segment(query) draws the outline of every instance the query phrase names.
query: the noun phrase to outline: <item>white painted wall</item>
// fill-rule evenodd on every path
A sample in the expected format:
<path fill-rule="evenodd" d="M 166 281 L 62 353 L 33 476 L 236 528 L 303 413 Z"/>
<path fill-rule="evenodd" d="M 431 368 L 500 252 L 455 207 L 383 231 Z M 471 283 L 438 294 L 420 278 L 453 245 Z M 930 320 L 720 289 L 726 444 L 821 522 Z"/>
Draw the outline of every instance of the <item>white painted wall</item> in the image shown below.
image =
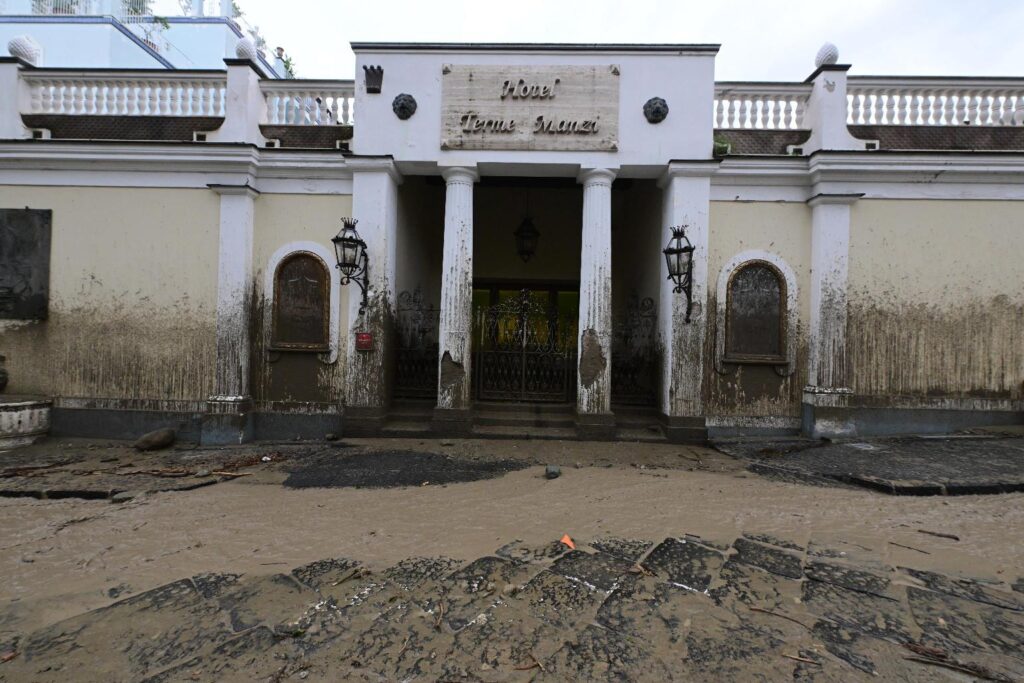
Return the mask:
<path fill-rule="evenodd" d="M 356 110 L 361 121 L 372 121 L 374 125 L 357 129 L 352 149 L 358 154 L 393 155 L 400 168 L 427 171 L 435 164 L 480 166 L 481 174 L 514 174 L 502 165 L 536 165 L 528 175 L 571 175 L 566 168 L 629 166 L 619 175 L 655 177 L 670 159 L 705 159 L 711 156 L 714 54 L 631 53 L 610 51 L 589 53 L 533 50 L 477 51 L 403 51 L 398 48 L 378 51 L 356 50 L 357 65 Z M 480 151 L 441 150 L 442 112 L 442 66 L 446 64 L 535 65 L 620 65 L 619 119 L 618 152 Z M 655 96 L 666 99 L 671 110 L 667 119 L 656 125 L 648 123 L 641 111 L 646 100 Z M 413 95 L 419 104 L 416 113 L 406 121 L 399 120 L 392 111 L 392 99 L 401 92 Z M 363 65 L 381 65 L 384 69 L 382 94 L 366 94 L 363 82 Z M 542 173 L 541 164 L 554 167 Z"/>
<path fill-rule="evenodd" d="M 6 23 L 0 17 L 0 56 L 9 56 L 7 45 L 12 38 L 22 35 L 30 35 L 44 49 L 39 67 L 114 68 L 165 68 L 162 64 L 129 38 L 109 23 Z"/>

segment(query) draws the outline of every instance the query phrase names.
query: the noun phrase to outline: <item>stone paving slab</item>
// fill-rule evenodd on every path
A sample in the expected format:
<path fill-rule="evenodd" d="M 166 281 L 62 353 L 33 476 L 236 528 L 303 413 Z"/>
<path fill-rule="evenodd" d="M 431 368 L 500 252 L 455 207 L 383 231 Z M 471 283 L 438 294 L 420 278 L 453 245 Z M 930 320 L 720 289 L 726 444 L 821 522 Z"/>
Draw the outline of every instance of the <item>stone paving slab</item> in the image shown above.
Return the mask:
<path fill-rule="evenodd" d="M 414 558 L 376 572 L 349 558 L 330 558 L 270 575 L 203 574 L 162 586 L 14 638 L 0 668 L 0 681 L 137 680 L 155 683 L 204 680 L 463 680 L 467 681 L 624 680 L 790 680 L 803 681 L 934 680 L 940 671 L 1001 682 L 1024 678 L 1024 610 L 1013 586 L 904 568 L 864 565 L 851 558 L 821 557 L 784 538 L 735 539 L 719 551 L 682 534 L 656 544 L 630 539 L 597 539 L 564 553 L 547 544 L 532 549 L 518 542 L 499 549 L 515 559 L 493 555 L 462 563 L 445 558 Z M 629 558 L 612 555 L 607 549 L 627 549 Z"/>
<path fill-rule="evenodd" d="M 747 470 L 772 478 L 824 485 L 857 486 L 895 495 L 959 495 L 992 494 L 1024 491 L 1024 437 L 970 436 L 965 435 L 944 438 L 914 437 L 844 442 L 825 442 L 805 440 L 793 440 L 782 442 L 748 440 L 713 444 L 719 451 L 748 460 Z"/>

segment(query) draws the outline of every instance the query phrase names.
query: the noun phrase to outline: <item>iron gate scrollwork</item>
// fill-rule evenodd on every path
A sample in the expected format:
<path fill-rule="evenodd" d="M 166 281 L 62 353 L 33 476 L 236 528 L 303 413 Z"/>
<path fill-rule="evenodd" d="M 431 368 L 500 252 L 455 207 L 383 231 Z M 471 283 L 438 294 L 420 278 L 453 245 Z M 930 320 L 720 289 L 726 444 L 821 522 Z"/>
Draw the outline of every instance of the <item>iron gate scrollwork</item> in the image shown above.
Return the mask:
<path fill-rule="evenodd" d="M 575 392 L 576 348 L 577 319 L 559 315 L 558 308 L 538 299 L 547 294 L 523 289 L 518 296 L 479 311 L 476 329 L 479 336 L 476 364 L 477 397 L 482 400 L 547 401 L 564 402 L 573 400 Z"/>
<path fill-rule="evenodd" d="M 396 335 L 397 357 L 395 380 L 395 396 L 405 398 L 433 398 L 437 395 L 439 346 L 438 338 L 439 318 L 439 308 L 424 302 L 422 290 L 418 287 L 412 292 L 404 291 L 399 294 L 396 322 Z"/>
<path fill-rule="evenodd" d="M 641 298 L 635 293 L 630 296 L 624 313 L 616 318 L 613 325 L 612 374 L 612 402 L 623 405 L 655 405 L 657 396 L 658 361 L 656 344 L 657 334 L 657 312 L 654 300 L 649 297 Z"/>

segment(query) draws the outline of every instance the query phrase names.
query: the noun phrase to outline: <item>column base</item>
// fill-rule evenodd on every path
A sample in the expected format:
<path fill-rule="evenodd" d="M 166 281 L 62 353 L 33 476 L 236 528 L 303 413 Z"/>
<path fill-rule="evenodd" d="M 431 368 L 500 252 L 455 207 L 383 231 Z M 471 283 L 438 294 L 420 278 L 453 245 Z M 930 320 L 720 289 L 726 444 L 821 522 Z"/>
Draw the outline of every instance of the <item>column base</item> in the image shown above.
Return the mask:
<path fill-rule="evenodd" d="M 705 417 L 673 416 L 662 414 L 659 417 L 664 435 L 670 443 L 706 445 L 708 441 L 708 430 Z"/>
<path fill-rule="evenodd" d="M 431 429 L 436 434 L 442 436 L 454 436 L 465 437 L 472 434 L 473 424 L 473 411 L 469 409 L 458 409 L 434 408 Z"/>
<path fill-rule="evenodd" d="M 578 438 L 584 440 L 593 440 L 610 441 L 615 439 L 617 430 L 615 417 L 613 413 L 579 413 L 576 417 L 576 430 Z"/>
<path fill-rule="evenodd" d="M 360 437 L 376 437 L 380 435 L 387 419 L 387 410 L 382 406 L 345 406 L 343 414 L 343 436 Z"/>
<path fill-rule="evenodd" d="M 206 412 L 200 417 L 200 445 L 206 446 L 227 445 L 246 443 L 253 440 L 254 423 L 251 400 L 247 397 L 213 397 L 207 401 Z"/>

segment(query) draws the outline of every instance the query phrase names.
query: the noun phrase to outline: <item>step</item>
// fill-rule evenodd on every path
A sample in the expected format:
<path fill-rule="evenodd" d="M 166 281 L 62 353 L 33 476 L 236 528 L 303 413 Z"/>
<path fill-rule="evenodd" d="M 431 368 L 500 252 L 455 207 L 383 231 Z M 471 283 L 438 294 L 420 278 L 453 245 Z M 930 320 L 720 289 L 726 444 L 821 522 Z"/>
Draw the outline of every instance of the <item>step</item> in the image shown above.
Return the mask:
<path fill-rule="evenodd" d="M 575 428 L 575 416 L 567 415 L 538 415 L 526 413 L 476 412 L 474 416 L 474 424 L 482 426 L 493 426 L 516 427 L 522 429 L 526 429 L 534 427 L 557 428 Z"/>
<path fill-rule="evenodd" d="M 478 438 L 524 440 L 577 440 L 577 433 L 574 428 L 531 427 L 525 430 L 503 426 L 478 426 L 473 427 L 472 436 Z"/>
<path fill-rule="evenodd" d="M 528 403 L 506 402 L 476 401 L 473 406 L 476 413 L 491 412 L 501 412 L 524 413 L 538 415 L 575 415 L 575 404 L 569 403 Z"/>
<path fill-rule="evenodd" d="M 619 428 L 616 432 L 616 440 L 620 441 L 652 443 L 667 443 L 667 439 L 661 430 L 654 431 L 644 428 Z"/>
<path fill-rule="evenodd" d="M 388 436 L 424 436 L 432 434 L 430 421 L 389 420 L 381 430 L 381 433 Z"/>

